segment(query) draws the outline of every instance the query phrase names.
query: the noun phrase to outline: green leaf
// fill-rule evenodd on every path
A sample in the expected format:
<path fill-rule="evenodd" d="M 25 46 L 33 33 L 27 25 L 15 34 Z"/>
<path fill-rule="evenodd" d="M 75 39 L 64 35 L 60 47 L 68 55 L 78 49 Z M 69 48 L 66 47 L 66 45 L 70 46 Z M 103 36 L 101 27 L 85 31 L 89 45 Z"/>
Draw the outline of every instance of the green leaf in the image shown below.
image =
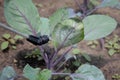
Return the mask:
<path fill-rule="evenodd" d="M 91 45 L 90 48 L 95 49 L 96 47 L 96 45 Z"/>
<path fill-rule="evenodd" d="M 115 7 L 117 4 L 118 6 L 119 0 L 103 0 L 101 4 L 100 3 L 99 7 Z"/>
<path fill-rule="evenodd" d="M 9 34 L 5 33 L 5 35 L 4 33 L 2 37 L 6 39 L 8 39 L 12 36 Z"/>
<path fill-rule="evenodd" d="M 33 34 L 33 30 L 35 30 L 36 33 L 40 32 L 40 26 L 41 22 L 40 21 L 40 17 L 36 7 L 35 6 L 32 2 L 32 0 L 5 0 L 4 3 L 4 11 L 5 17 L 8 23 L 11 27 L 19 32 L 23 33 L 24 35 L 28 35 Z"/>
<path fill-rule="evenodd" d="M 73 65 L 77 67 L 79 67 L 81 64 L 82 63 L 78 60 L 76 60 L 72 62 Z"/>
<path fill-rule="evenodd" d="M 12 46 L 13 49 L 16 49 L 16 46 Z"/>
<path fill-rule="evenodd" d="M 76 48 L 77 49 L 73 49 L 72 52 L 74 54 L 80 54 L 80 50 Z"/>
<path fill-rule="evenodd" d="M 89 16 L 83 19 L 84 29 L 85 34 L 85 38 L 83 39 L 88 40 L 92 40 L 99 39 L 108 35 L 116 28 L 117 24 L 117 22 L 112 18 L 108 16 L 102 15 L 92 15 L 90 16 Z"/>
<path fill-rule="evenodd" d="M 120 9 L 120 2 L 115 6 L 113 7 L 119 9 Z"/>
<path fill-rule="evenodd" d="M 50 28 L 51 30 L 50 29 L 51 33 L 52 33 L 56 25 L 65 19 L 68 18 L 68 11 L 66 9 L 62 8 L 63 9 L 59 9 L 49 17 L 50 23 Z"/>
<path fill-rule="evenodd" d="M 69 46 L 77 43 L 82 40 L 83 40 L 84 36 L 84 32 L 82 27 L 83 27 L 81 22 L 77 23 L 78 22 L 72 22 L 76 24 L 70 24 L 72 23 L 68 24 L 66 23 L 65 25 L 64 22 L 67 20 L 63 21 L 63 23 L 61 21 L 61 24 L 57 25 L 54 30 L 52 35 L 53 43 L 56 44 L 54 45 L 58 47 L 60 44 L 64 43 L 64 46 Z M 69 22 L 69 19 L 68 20 Z"/>
<path fill-rule="evenodd" d="M 105 47 L 109 49 L 113 48 L 113 46 L 106 43 L 105 46 Z"/>
<path fill-rule="evenodd" d="M 101 3 L 97 0 L 90 0 L 90 1 L 93 5 L 97 6 Z"/>
<path fill-rule="evenodd" d="M 118 43 L 114 43 L 114 48 L 116 49 L 120 49 L 120 45 Z"/>
<path fill-rule="evenodd" d="M 51 71 L 47 69 L 45 69 L 40 72 L 38 80 L 49 80 L 51 77 Z"/>
<path fill-rule="evenodd" d="M 101 70 L 96 67 L 97 66 L 86 64 L 84 64 L 77 69 L 79 70 L 76 70 L 75 74 L 71 75 L 71 78 L 74 80 L 99 80 L 97 79 L 101 80 L 105 80 L 104 76 Z"/>
<path fill-rule="evenodd" d="M 116 50 L 114 49 L 110 49 L 108 52 L 110 56 L 114 55 L 116 52 Z"/>
<path fill-rule="evenodd" d="M 82 55 L 87 61 L 91 61 L 91 57 L 87 54 L 86 53 L 82 53 Z"/>
<path fill-rule="evenodd" d="M 83 14 L 79 12 L 77 13 L 73 10 L 75 9 L 69 8 L 67 8 L 68 14 L 68 18 L 74 18 L 78 16 L 79 16 L 79 17 Z"/>
<path fill-rule="evenodd" d="M 42 33 L 39 35 L 46 35 L 50 36 L 50 32 L 49 19 L 47 18 L 41 17 L 40 20 L 41 20 L 41 24 L 40 31 L 41 29 L 40 33 Z"/>
<path fill-rule="evenodd" d="M 38 75 L 40 70 L 39 68 L 35 68 L 35 69 L 31 67 L 31 66 L 27 64 L 24 69 L 23 71 L 24 75 L 23 73 L 24 77 L 25 77 L 30 80 L 38 80 L 38 76 L 39 77 Z"/>
<path fill-rule="evenodd" d="M 15 45 L 16 43 L 14 39 L 9 39 L 10 44 L 11 44 Z"/>
<path fill-rule="evenodd" d="M 14 70 L 11 66 L 6 66 L 8 67 L 5 67 L 1 73 L 0 78 L 0 80 L 11 80 L 9 79 L 13 80 L 14 80 L 14 79 L 16 76 L 16 74 Z"/>
<path fill-rule="evenodd" d="M 15 35 L 14 39 L 17 40 L 22 40 L 23 38 L 23 37 L 19 35 Z"/>
<path fill-rule="evenodd" d="M 9 44 L 9 42 L 7 41 L 3 42 L 2 42 L 1 46 L 1 50 L 4 50 L 8 48 Z"/>

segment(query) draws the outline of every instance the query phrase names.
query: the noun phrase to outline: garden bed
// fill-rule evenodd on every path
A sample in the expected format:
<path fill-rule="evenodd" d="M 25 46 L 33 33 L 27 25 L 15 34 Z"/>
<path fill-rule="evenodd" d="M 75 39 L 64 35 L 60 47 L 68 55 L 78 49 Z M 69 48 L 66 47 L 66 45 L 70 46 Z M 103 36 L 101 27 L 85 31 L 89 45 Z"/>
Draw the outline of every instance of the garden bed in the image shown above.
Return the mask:
<path fill-rule="evenodd" d="M 90 64 L 92 64 L 96 66 L 102 70 L 105 76 L 106 80 L 117 80 L 112 78 L 113 75 L 118 74 L 120 75 L 120 53 L 116 54 L 112 55 L 114 56 L 109 56 L 106 48 L 102 49 L 99 43 L 95 49 L 89 48 L 91 47 L 87 45 L 87 41 L 83 41 L 77 44 L 79 45 L 77 46 L 81 51 L 86 53 L 89 54 L 92 60 L 91 59 Z M 22 68 L 17 66 L 16 61 L 17 63 L 16 57 L 21 51 L 25 51 L 30 50 L 34 48 L 35 48 L 35 46 L 27 41 L 26 40 L 22 40 L 23 42 L 23 44 L 19 44 L 18 43 L 16 51 L 10 48 L 9 49 L 7 52 L 0 51 L 0 70 L 1 70 L 6 66 L 13 66 L 16 71 L 18 74 L 22 74 Z M 49 16 L 55 11 L 59 8 L 64 7 L 71 7 L 77 10 L 79 8 L 73 0 L 42 0 L 34 0 L 34 3 L 37 4 L 37 7 L 41 16 L 47 17 Z M 120 23 L 120 10 L 115 9 L 105 8 L 106 9 L 101 9 L 96 12 L 96 13 L 100 13 L 112 16 L 113 17 Z M 6 24 L 6 21 L 3 14 L 3 2 L 4 1 L 0 0 L 0 22 L 2 22 Z M 8 30 L 4 29 L 0 27 L 0 38 L 3 38 L 1 37 L 4 33 L 8 33 L 12 35 L 13 36 L 16 34 Z M 116 33 L 120 38 L 120 25 L 118 25 L 117 29 L 111 34 L 108 36 L 111 38 L 115 38 L 113 37 Z M 19 78 L 16 80 L 23 80 L 25 79 Z M 1 41 L 0 41 L 1 44 L 3 42 Z M 82 2 L 81 0 L 78 1 Z"/>

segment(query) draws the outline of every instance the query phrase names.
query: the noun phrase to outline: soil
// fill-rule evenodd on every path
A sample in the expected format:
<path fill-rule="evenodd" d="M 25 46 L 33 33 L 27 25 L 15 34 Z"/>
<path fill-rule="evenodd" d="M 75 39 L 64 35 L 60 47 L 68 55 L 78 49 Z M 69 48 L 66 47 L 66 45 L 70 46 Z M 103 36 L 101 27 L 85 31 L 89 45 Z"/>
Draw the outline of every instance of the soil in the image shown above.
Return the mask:
<path fill-rule="evenodd" d="M 111 77 L 115 74 L 119 74 L 120 76 L 120 53 L 116 54 L 111 57 L 108 54 L 107 49 L 101 49 L 100 45 L 98 45 L 95 49 L 91 49 L 86 43 L 88 41 L 83 41 L 79 43 L 78 44 L 78 48 L 84 52 L 88 53 L 91 56 L 92 60 L 90 63 L 100 68 L 103 72 L 105 76 L 106 80 L 116 80 Z M 4 67 L 10 65 L 8 66 L 13 66 L 16 71 L 18 74 L 22 74 L 22 69 L 15 64 L 16 60 L 14 59 L 16 59 L 16 55 L 22 51 L 30 50 L 34 48 L 35 48 L 35 46 L 28 42 L 25 39 L 21 41 L 23 41 L 23 44 L 19 44 L 18 43 L 17 48 L 18 49 L 14 50 L 10 48 L 7 52 L 4 52 L 0 51 L 0 69 L 1 71 Z M 47 17 L 51 15 L 53 12 L 59 8 L 64 7 L 69 7 L 73 8 L 77 10 L 79 8 L 74 1 L 75 0 L 63 0 L 65 1 L 61 0 L 35 0 L 32 2 L 39 4 L 39 2 L 42 6 L 41 7 L 37 7 L 41 16 Z M 115 18 L 118 22 L 119 23 L 120 23 L 120 10 L 108 8 L 104 8 L 106 9 L 100 9 L 95 12 L 97 13 L 106 14 L 111 16 Z M 5 0 L 0 0 L 0 22 L 1 22 L 5 24 L 7 24 L 4 17 L 3 8 L 3 1 Z M 2 38 L 2 35 L 5 33 L 9 33 L 13 36 L 16 34 L 8 30 L 4 29 L 1 26 L 0 28 L 0 38 Z M 109 35 L 109 37 L 113 37 L 114 33 L 115 34 L 119 35 L 120 38 L 120 26 L 119 24 L 117 28 L 116 31 L 115 29 L 113 33 Z M 19 80 L 24 80 L 26 79 L 20 78 L 16 79 Z M 80 1 L 81 4 L 82 2 L 82 0 L 78 0 Z M 0 45 L 2 42 L 3 41 L 0 41 Z"/>

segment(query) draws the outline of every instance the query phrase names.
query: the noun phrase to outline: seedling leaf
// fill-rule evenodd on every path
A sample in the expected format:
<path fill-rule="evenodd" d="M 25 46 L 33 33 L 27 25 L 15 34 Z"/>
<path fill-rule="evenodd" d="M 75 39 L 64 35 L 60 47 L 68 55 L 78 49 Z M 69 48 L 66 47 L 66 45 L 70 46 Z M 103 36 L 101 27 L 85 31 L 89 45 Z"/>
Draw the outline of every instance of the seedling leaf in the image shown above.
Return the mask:
<path fill-rule="evenodd" d="M 6 66 L 8 67 L 5 67 L 1 73 L 0 78 L 0 80 L 14 80 L 14 79 L 16 76 L 16 74 L 14 70 L 11 66 Z"/>
<path fill-rule="evenodd" d="M 50 23 L 50 28 L 51 30 L 50 29 L 51 33 L 52 33 L 56 25 L 65 19 L 68 18 L 68 11 L 67 10 L 62 8 L 63 9 L 59 9 L 49 17 Z"/>
<path fill-rule="evenodd" d="M 111 48 L 108 52 L 110 56 L 111 56 L 116 53 L 116 50 L 112 49 Z"/>
<path fill-rule="evenodd" d="M 16 46 L 12 46 L 13 49 L 16 49 Z"/>
<path fill-rule="evenodd" d="M 49 80 L 51 77 L 51 71 L 47 69 L 45 69 L 40 72 L 38 80 Z"/>
<path fill-rule="evenodd" d="M 35 69 L 31 67 L 31 66 L 27 64 L 24 69 L 23 71 L 24 75 L 23 73 L 24 77 L 25 77 L 30 80 L 37 80 L 38 78 L 38 74 L 40 70 L 39 68 L 35 68 Z"/>
<path fill-rule="evenodd" d="M 71 78 L 74 80 L 99 80 L 97 79 L 101 80 L 105 80 L 104 76 L 101 70 L 94 66 L 95 65 L 84 64 L 77 69 L 79 70 L 76 70 L 75 74 L 71 75 Z"/>
<path fill-rule="evenodd" d="M 80 50 L 78 49 L 73 49 L 72 52 L 74 54 L 80 54 Z"/>
<path fill-rule="evenodd" d="M 93 5 L 97 6 L 101 3 L 97 0 L 90 0 L 90 1 Z"/>
<path fill-rule="evenodd" d="M 9 34 L 5 33 L 5 35 L 4 33 L 2 37 L 6 39 L 8 39 L 12 36 Z"/>
<path fill-rule="evenodd" d="M 52 35 L 53 43 L 56 45 L 54 46 L 58 46 L 63 43 L 64 43 L 64 47 L 72 45 L 77 43 L 82 40 L 83 40 L 84 36 L 83 25 L 80 21 L 80 24 L 76 22 L 73 21 L 71 22 L 68 18 L 68 23 L 70 21 L 71 23 L 68 24 L 67 21 L 65 25 L 64 21 L 62 22 L 60 23 L 62 24 L 57 25 L 54 30 Z"/>
<path fill-rule="evenodd" d="M 82 55 L 87 61 L 91 61 L 91 59 L 89 55 L 85 53 L 82 53 Z"/>
<path fill-rule="evenodd" d="M 112 18 L 108 16 L 102 15 L 92 15 L 90 16 L 89 16 L 83 19 L 84 29 L 85 34 L 85 38 L 83 39 L 88 40 L 92 40 L 99 39 L 108 35 L 116 28 L 117 24 L 117 22 Z"/>
<path fill-rule="evenodd" d="M 11 44 L 15 45 L 16 43 L 14 39 L 9 39 L 10 44 Z"/>
<path fill-rule="evenodd" d="M 3 42 L 2 42 L 1 46 L 1 50 L 4 50 L 8 48 L 9 44 L 9 42 L 7 41 Z"/>
<path fill-rule="evenodd" d="M 41 22 L 40 21 L 40 17 L 36 7 L 35 6 L 32 2 L 32 0 L 5 0 L 4 5 L 4 11 L 5 17 L 9 25 L 14 29 L 24 34 L 24 35 L 28 35 L 32 34 L 36 32 L 36 33 L 40 32 L 40 26 Z"/>
<path fill-rule="evenodd" d="M 23 37 L 19 35 L 15 35 L 14 39 L 17 40 L 22 40 L 23 38 Z"/>
<path fill-rule="evenodd" d="M 41 32 L 40 32 L 41 34 L 40 35 L 47 35 L 50 36 L 50 25 L 49 25 L 49 19 L 47 18 L 42 17 L 40 19 L 41 20 L 41 27 L 40 27 Z M 38 35 L 39 35 L 39 34 Z"/>

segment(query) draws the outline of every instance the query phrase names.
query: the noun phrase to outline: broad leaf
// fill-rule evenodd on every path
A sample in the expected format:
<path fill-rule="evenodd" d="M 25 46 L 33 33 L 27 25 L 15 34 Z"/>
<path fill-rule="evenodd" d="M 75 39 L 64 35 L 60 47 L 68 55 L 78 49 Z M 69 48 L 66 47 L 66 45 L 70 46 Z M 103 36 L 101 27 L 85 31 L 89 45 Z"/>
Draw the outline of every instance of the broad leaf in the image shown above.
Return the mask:
<path fill-rule="evenodd" d="M 9 44 L 9 42 L 7 41 L 3 42 L 2 42 L 1 46 L 1 50 L 4 50 L 8 48 Z"/>
<path fill-rule="evenodd" d="M 47 18 L 42 17 L 40 18 L 41 24 L 40 31 L 41 29 L 40 34 L 41 35 L 46 35 L 50 36 L 50 32 L 49 19 Z M 39 34 L 38 33 L 38 35 L 39 35 Z"/>
<path fill-rule="evenodd" d="M 39 68 L 35 68 L 35 69 L 30 66 L 31 65 L 26 65 L 23 71 L 24 74 L 23 74 L 27 79 L 32 80 L 37 80 L 38 79 L 38 75 L 40 70 Z"/>
<path fill-rule="evenodd" d="M 112 7 L 116 6 L 119 2 L 119 0 L 103 0 L 101 4 L 100 3 L 99 7 Z"/>
<path fill-rule="evenodd" d="M 76 70 L 75 74 L 71 75 L 71 78 L 74 80 L 105 80 L 104 76 L 101 70 L 94 66 L 95 65 L 84 64 L 77 69 L 79 70 Z"/>
<path fill-rule="evenodd" d="M 50 29 L 51 33 L 52 33 L 56 25 L 65 19 L 68 18 L 68 11 L 67 10 L 62 8 L 63 9 L 59 9 L 49 17 L 50 23 L 50 28 L 51 30 Z"/>
<path fill-rule="evenodd" d="M 8 23 L 11 27 L 19 32 L 20 32 L 26 35 L 26 34 L 30 35 L 28 34 L 32 34 L 36 32 L 36 33 L 40 32 L 40 24 L 41 24 L 39 15 L 37 9 L 33 3 L 32 4 L 32 0 L 5 0 L 4 3 L 4 11 L 5 17 Z"/>
<path fill-rule="evenodd" d="M 49 80 L 51 77 L 51 71 L 47 69 L 45 69 L 40 72 L 38 80 Z"/>
<path fill-rule="evenodd" d="M 16 74 L 14 70 L 11 66 L 8 66 L 4 68 L 0 75 L 0 80 L 14 80 L 14 79 L 16 76 Z"/>
<path fill-rule="evenodd" d="M 52 36 L 53 41 L 56 47 L 57 47 L 62 44 L 64 44 L 64 46 L 69 46 L 77 43 L 83 39 L 84 37 L 83 26 L 82 22 L 78 22 L 78 24 L 76 21 L 69 19 L 68 20 L 64 20 L 64 21 L 60 23 L 62 24 L 57 25 L 54 30 Z"/>
<path fill-rule="evenodd" d="M 117 24 L 117 22 L 112 18 L 108 16 L 102 15 L 93 15 L 89 16 L 83 19 L 84 29 L 85 34 L 85 38 L 83 39 L 88 40 L 93 40 L 98 39 L 104 37 L 108 35 L 116 28 Z"/>

